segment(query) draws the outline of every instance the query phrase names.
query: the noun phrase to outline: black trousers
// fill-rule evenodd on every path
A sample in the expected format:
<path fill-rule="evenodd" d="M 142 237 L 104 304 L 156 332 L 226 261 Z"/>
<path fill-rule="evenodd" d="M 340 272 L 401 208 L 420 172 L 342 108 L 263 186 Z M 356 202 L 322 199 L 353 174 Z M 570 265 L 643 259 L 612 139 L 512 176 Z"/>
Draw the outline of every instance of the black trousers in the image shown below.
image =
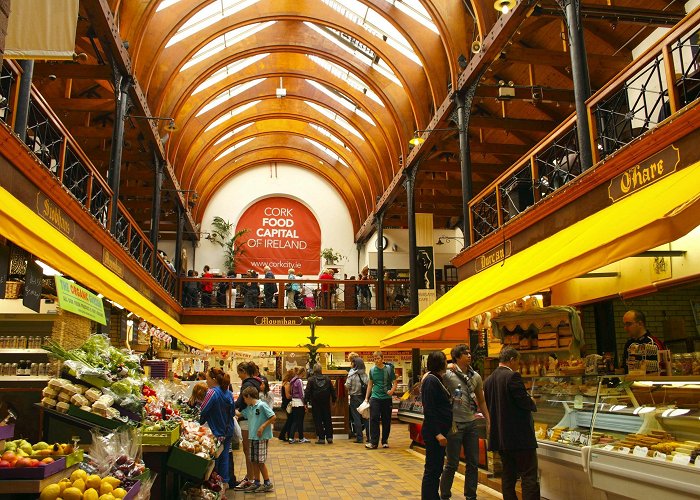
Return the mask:
<path fill-rule="evenodd" d="M 446 448 L 440 445 L 435 437 L 424 437 L 425 443 L 425 460 L 424 473 L 421 486 L 421 500 L 440 500 L 439 487 L 441 474 L 442 474 Z"/>
<path fill-rule="evenodd" d="M 317 404 L 313 404 L 312 409 L 312 414 L 315 426 L 316 434 L 319 439 L 333 439 L 333 431 L 331 419 L 331 413 L 329 403 L 323 404 L 319 403 Z"/>
<path fill-rule="evenodd" d="M 285 414 L 287 415 L 285 423 L 282 429 L 279 434 L 279 437 L 286 440 L 290 438 L 291 426 L 293 422 L 292 414 L 287 414 L 285 410 Z M 283 404 L 282 409 L 286 408 L 286 404 L 287 400 L 283 400 Z"/>
<path fill-rule="evenodd" d="M 392 402 L 392 398 L 382 399 L 370 398 L 370 434 L 371 444 L 378 445 L 380 436 L 380 420 L 381 422 L 381 444 L 388 443 L 391 426 Z"/>
<path fill-rule="evenodd" d="M 538 463 L 536 449 L 530 449 L 528 450 L 506 451 L 499 451 L 503 466 L 502 477 L 502 492 L 504 500 L 517 500 L 515 489 L 518 476 L 521 478 L 522 500 L 540 500 L 540 487 L 538 477 Z"/>
<path fill-rule="evenodd" d="M 289 439 L 293 439 L 296 431 L 298 434 L 298 439 L 304 439 L 304 433 L 303 429 L 304 425 L 305 407 L 300 406 L 298 407 L 293 407 L 291 416 L 292 422 L 290 425 L 290 433 L 288 437 Z"/>

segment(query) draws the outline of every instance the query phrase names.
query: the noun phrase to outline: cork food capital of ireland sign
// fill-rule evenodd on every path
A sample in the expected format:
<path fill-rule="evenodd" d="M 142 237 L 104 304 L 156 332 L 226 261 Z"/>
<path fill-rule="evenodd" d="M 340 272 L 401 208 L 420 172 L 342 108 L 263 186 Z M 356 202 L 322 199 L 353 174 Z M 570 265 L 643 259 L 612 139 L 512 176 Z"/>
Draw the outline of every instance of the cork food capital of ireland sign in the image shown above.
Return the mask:
<path fill-rule="evenodd" d="M 609 199 L 614 203 L 664 178 L 675 172 L 680 162 L 680 149 L 671 144 L 670 146 L 629 169 L 612 179 L 608 188 Z"/>

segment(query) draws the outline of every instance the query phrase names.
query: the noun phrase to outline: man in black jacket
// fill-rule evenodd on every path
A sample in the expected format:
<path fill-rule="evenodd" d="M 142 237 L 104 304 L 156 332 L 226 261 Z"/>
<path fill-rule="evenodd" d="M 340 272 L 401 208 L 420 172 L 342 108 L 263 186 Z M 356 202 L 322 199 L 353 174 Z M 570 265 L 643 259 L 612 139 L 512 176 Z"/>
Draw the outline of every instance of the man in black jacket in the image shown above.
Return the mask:
<path fill-rule="evenodd" d="M 304 403 L 307 404 L 311 403 L 312 409 L 312 414 L 317 435 L 317 444 L 332 444 L 333 440 L 333 432 L 331 414 L 331 403 L 335 404 L 337 397 L 336 392 L 329 377 L 322 374 L 321 364 L 317 363 L 313 367 L 313 374 L 308 380 L 304 395 Z"/>
<path fill-rule="evenodd" d="M 485 396 L 491 419 L 489 438 L 489 450 L 499 452 L 503 464 L 502 481 L 503 500 L 517 500 L 515 490 L 518 474 L 522 480 L 522 500 L 533 500 L 541 498 L 538 477 L 538 463 L 536 451 L 537 445 L 532 414 L 537 410 L 535 402 L 528 394 L 523 383 L 521 375 L 517 371 L 520 356 L 517 350 L 511 347 L 503 347 L 499 357 L 499 367 L 485 380 Z"/>

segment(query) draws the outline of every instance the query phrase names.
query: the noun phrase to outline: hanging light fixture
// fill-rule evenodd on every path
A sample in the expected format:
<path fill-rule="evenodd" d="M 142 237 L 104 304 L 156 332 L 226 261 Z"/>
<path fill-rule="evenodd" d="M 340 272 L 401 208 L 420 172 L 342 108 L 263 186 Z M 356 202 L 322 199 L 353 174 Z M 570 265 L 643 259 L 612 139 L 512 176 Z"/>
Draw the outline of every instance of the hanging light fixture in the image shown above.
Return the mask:
<path fill-rule="evenodd" d="M 494 8 L 499 11 L 504 15 L 508 14 L 515 6 L 517 2 L 516 0 L 496 0 L 494 3 Z"/>

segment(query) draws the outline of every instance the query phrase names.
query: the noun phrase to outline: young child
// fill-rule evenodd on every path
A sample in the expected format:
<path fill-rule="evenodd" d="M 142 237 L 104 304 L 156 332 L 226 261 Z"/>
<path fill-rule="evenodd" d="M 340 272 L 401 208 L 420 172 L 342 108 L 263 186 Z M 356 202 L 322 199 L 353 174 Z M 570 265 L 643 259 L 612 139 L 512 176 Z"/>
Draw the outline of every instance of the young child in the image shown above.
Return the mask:
<path fill-rule="evenodd" d="M 254 483 L 242 490 L 246 493 L 268 492 L 273 491 L 273 485 L 270 480 L 266 464 L 268 445 L 269 440 L 272 439 L 272 425 L 276 418 L 272 409 L 265 402 L 258 400 L 259 392 L 255 387 L 249 386 L 244 389 L 241 394 L 246 406 L 242 411 L 236 411 L 236 414 L 245 416 L 249 423 L 250 457 L 253 467 L 253 472 L 255 479 Z M 260 476 L 262 472 L 264 483 L 260 484 Z"/>

